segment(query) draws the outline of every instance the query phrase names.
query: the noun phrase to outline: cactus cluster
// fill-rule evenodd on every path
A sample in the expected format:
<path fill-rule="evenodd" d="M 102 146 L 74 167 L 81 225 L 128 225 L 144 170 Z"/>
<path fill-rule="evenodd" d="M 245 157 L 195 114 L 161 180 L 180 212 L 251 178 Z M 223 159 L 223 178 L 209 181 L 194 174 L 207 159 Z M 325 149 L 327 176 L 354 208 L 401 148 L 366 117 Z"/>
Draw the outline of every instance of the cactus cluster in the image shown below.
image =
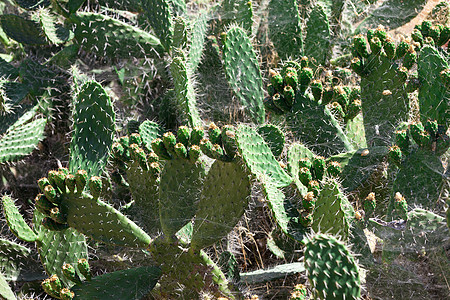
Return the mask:
<path fill-rule="evenodd" d="M 381 298 L 372 277 L 386 278 L 384 267 L 395 268 L 400 263 L 413 264 L 438 261 L 441 274 L 450 268 L 443 255 L 449 226 L 449 103 L 450 97 L 449 6 L 445 1 L 435 7 L 430 16 L 405 36 L 395 37 L 389 33 L 406 23 L 424 7 L 426 1 L 318 1 L 271 0 L 264 3 L 238 0 L 187 5 L 184 0 L 68 1 L 10 1 L 0 4 L 0 180 L 2 216 L 0 230 L 0 299 L 13 300 L 27 293 L 27 283 L 34 284 L 38 298 L 80 299 L 244 299 L 253 286 L 289 276 L 297 281 L 284 291 L 287 299 L 338 299 Z M 252 230 L 262 226 L 265 231 L 257 242 Z M 271 253 L 282 260 L 267 268 L 266 258 L 275 261 Z M 254 246 L 258 255 L 246 255 Z M 242 229 L 249 231 L 243 239 Z M 290 276 L 305 272 L 306 276 Z"/>

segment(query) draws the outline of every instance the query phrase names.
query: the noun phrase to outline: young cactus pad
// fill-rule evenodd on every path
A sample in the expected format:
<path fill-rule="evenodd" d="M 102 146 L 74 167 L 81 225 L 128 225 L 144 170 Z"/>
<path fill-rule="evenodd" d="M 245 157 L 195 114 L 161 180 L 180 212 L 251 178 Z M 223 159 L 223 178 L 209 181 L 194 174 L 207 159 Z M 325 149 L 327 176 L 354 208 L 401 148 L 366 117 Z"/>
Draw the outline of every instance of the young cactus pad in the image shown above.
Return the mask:
<path fill-rule="evenodd" d="M 359 299 L 361 292 L 361 280 L 359 272 L 359 268 L 353 256 L 345 245 L 334 237 L 322 234 L 314 235 L 307 243 L 305 251 L 305 267 L 307 271 L 308 279 L 314 289 L 314 293 L 318 299 Z"/>

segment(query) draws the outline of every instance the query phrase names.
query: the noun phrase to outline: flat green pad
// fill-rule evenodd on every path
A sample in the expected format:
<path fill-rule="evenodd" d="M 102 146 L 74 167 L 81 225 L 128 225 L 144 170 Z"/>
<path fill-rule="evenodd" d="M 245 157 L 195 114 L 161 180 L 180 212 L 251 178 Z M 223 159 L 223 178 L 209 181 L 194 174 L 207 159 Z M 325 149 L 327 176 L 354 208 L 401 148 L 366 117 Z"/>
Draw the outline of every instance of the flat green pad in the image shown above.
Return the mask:
<path fill-rule="evenodd" d="M 113 142 L 115 130 L 115 114 L 113 105 L 111 99 L 101 85 L 94 81 L 89 81 L 82 85 L 74 101 L 73 115 L 74 129 L 72 139 L 70 152 L 72 158 L 69 163 L 69 170 L 72 174 L 81 169 L 88 171 L 88 177 L 95 175 L 99 175 L 106 164 L 109 154 L 109 150 Z"/>
<path fill-rule="evenodd" d="M 131 208 L 130 213 L 133 217 L 133 220 L 143 229 L 152 236 L 158 234 L 161 230 L 161 226 L 159 216 L 159 208 L 158 187 L 157 182 L 151 173 L 151 171 L 145 171 L 140 167 L 138 162 L 134 161 L 127 164 L 126 175 L 127 180 L 134 204 Z"/>
<path fill-rule="evenodd" d="M 269 180 L 263 182 L 263 191 L 267 199 L 269 208 L 271 209 L 273 217 L 282 231 L 284 233 L 291 238 L 299 242 L 303 243 L 305 242 L 306 234 L 310 233 L 310 229 L 305 227 L 299 223 L 299 214 L 297 208 L 292 205 L 286 197 L 282 190 L 278 188 Z"/>
<path fill-rule="evenodd" d="M 278 127 L 272 124 L 264 124 L 266 125 L 259 126 L 257 130 L 257 132 L 261 135 L 272 151 L 275 157 L 279 157 L 281 154 L 284 148 L 285 142 L 285 136 L 281 129 Z"/>
<path fill-rule="evenodd" d="M 310 95 L 297 93 L 295 102 L 290 113 L 286 114 L 286 122 L 288 129 L 292 131 L 294 135 L 298 137 L 302 143 L 306 145 L 318 155 L 327 156 L 347 151 L 353 150 L 353 146 L 344 133 L 342 128 L 339 123 L 327 107 L 321 104 L 319 105 Z"/>
<path fill-rule="evenodd" d="M 83 47 L 85 51 L 93 53 L 101 57 L 122 58 L 137 57 L 135 58 L 152 57 L 157 56 L 157 53 L 163 51 L 162 45 L 158 39 L 149 33 L 138 28 L 123 22 L 100 14 L 84 12 L 82 13 L 78 12 L 74 20 L 77 25 L 75 31 L 75 40 Z"/>
<path fill-rule="evenodd" d="M 16 160 L 28 155 L 35 149 L 39 141 L 43 140 L 45 126 L 48 121 L 44 118 L 38 118 L 30 122 L 29 115 L 21 117 L 15 124 L 14 123 L 0 139 L 0 163 Z"/>
<path fill-rule="evenodd" d="M 361 106 L 364 122 L 364 127 L 366 135 L 366 139 L 368 147 L 379 146 L 391 146 L 391 137 L 396 128 L 400 123 L 408 120 L 409 114 L 409 100 L 405 85 L 399 78 L 397 71 L 398 65 L 385 56 L 370 54 L 366 62 L 364 68 L 370 73 L 361 77 Z M 380 80 L 380 78 L 385 78 L 385 80 Z"/>
<path fill-rule="evenodd" d="M 210 169 L 205 179 L 198 208 L 196 215 L 191 244 L 192 249 L 198 250 L 211 245 L 227 235 L 239 221 L 248 205 L 248 199 L 251 193 L 251 183 L 248 175 L 239 163 L 229 163 L 216 160 Z"/>
<path fill-rule="evenodd" d="M 256 123 L 263 123 L 265 119 L 265 111 L 263 103 L 264 93 L 262 77 L 257 57 L 254 51 L 250 40 L 243 29 L 238 27 L 231 27 L 226 34 L 226 40 L 223 52 L 223 57 L 225 69 L 228 81 L 236 96 L 251 118 Z"/>
<path fill-rule="evenodd" d="M 106 300 L 111 300 L 140 299 L 147 294 L 153 289 L 161 275 L 161 271 L 159 268 L 146 266 L 137 268 L 118 271 L 95 277 L 90 281 L 86 281 L 81 284 L 77 284 L 71 289 L 75 294 L 74 299 L 78 299 L 83 300 L 87 299 Z"/>
<path fill-rule="evenodd" d="M 269 177 L 275 187 L 281 187 L 288 186 L 292 181 L 292 179 L 280 165 L 278 161 L 275 158 L 269 147 L 255 129 L 249 126 L 243 125 L 239 125 L 236 131 L 236 139 L 239 151 L 241 154 L 243 159 L 251 173 L 260 180 L 266 177 Z"/>
<path fill-rule="evenodd" d="M 379 146 L 379 147 L 366 148 L 335 155 L 327 159 L 328 162 L 335 161 L 341 164 L 342 171 L 339 177 L 342 181 L 341 184 L 348 191 L 353 191 L 359 187 L 375 172 L 376 172 L 380 165 L 384 160 L 388 153 L 388 148 Z"/>
<path fill-rule="evenodd" d="M 441 194 L 441 190 L 444 183 L 444 168 L 440 159 L 433 153 L 418 149 L 415 152 L 411 153 L 403 163 L 394 181 L 392 199 L 396 192 L 400 192 L 405 198 L 409 206 L 415 207 L 414 206 L 419 205 L 428 209 L 433 209 L 440 206 L 439 201 Z"/>
<path fill-rule="evenodd" d="M 269 38 L 273 43 L 281 59 L 287 59 L 290 57 L 297 57 L 303 50 L 303 40 L 297 0 L 270 0 L 268 7 L 268 13 Z"/>
<path fill-rule="evenodd" d="M 25 241 L 30 242 L 35 242 L 38 238 L 37 234 L 33 231 L 23 218 L 15 204 L 13 199 L 6 195 L 2 197 L 2 202 L 3 212 L 10 230 L 19 238 Z"/>
<path fill-rule="evenodd" d="M 304 263 L 300 262 L 294 262 L 296 263 L 291 263 L 279 265 L 265 270 L 258 270 L 244 273 L 240 273 L 240 278 L 242 283 L 249 284 L 255 284 L 273 281 L 274 280 L 284 278 L 289 275 L 306 272 L 305 271 Z"/>
<path fill-rule="evenodd" d="M 417 16 L 418 12 L 420 12 L 428 1 L 426 0 L 410 0 L 406 1 L 402 0 L 388 0 L 383 2 L 383 4 L 373 11 L 370 14 L 359 26 L 358 29 L 375 27 L 378 25 L 388 26 L 391 30 L 401 26 Z"/>
<path fill-rule="evenodd" d="M 174 159 L 166 162 L 163 170 L 160 176 L 159 199 L 159 207 L 161 224 L 163 231 L 166 236 L 171 237 L 186 224 L 190 222 L 196 211 L 198 203 L 203 187 L 203 179 L 205 176 L 205 168 L 201 160 L 195 164 L 183 159 Z"/>
<path fill-rule="evenodd" d="M 322 299 L 359 299 L 361 292 L 361 281 L 358 266 L 353 256 L 344 244 L 333 237 L 322 234 L 318 234 L 307 242 L 305 252 L 305 265 L 307 272 L 308 279 L 314 290 L 315 297 Z"/>
<path fill-rule="evenodd" d="M 424 123 L 429 119 L 438 121 L 438 124 L 445 125 L 448 129 L 450 116 L 449 110 L 450 94 L 450 89 L 446 89 L 445 85 L 440 76 L 440 72 L 449 68 L 448 57 L 447 60 L 433 47 L 427 45 L 422 47 L 418 58 L 418 74 L 421 84 L 419 88 L 419 100 L 421 119 Z"/>
<path fill-rule="evenodd" d="M 14 293 L 9 286 L 7 281 L 2 273 L 0 273 L 0 298 L 7 300 L 16 300 Z"/>
<path fill-rule="evenodd" d="M 143 230 L 121 213 L 111 206 L 99 200 L 93 199 L 91 195 L 87 194 L 80 195 L 72 194 L 63 194 L 63 199 L 61 205 L 62 210 L 67 216 L 67 222 L 69 226 L 76 229 L 80 232 L 96 240 L 111 244 L 128 247 L 143 248 L 147 248 L 152 240 Z"/>
<path fill-rule="evenodd" d="M 11 281 L 31 281 L 45 279 L 46 276 L 38 258 L 37 253 L 33 252 L 29 249 L 21 245 L 11 241 L 3 239 L 0 239 L 0 272 L 4 275 L 6 280 Z"/>
<path fill-rule="evenodd" d="M 325 64 L 327 60 L 330 53 L 331 33 L 328 17 L 325 12 L 323 7 L 318 4 L 313 7 L 306 25 L 306 30 L 307 34 L 304 42 L 304 50 L 303 54 L 312 60 L 313 65 L 317 66 Z"/>
<path fill-rule="evenodd" d="M 170 66 L 170 70 L 173 77 L 174 83 L 175 96 L 177 111 L 183 123 L 187 120 L 187 124 L 192 127 L 198 126 L 202 126 L 202 121 L 199 114 L 196 101 L 196 97 L 192 80 L 192 75 L 186 64 L 181 57 L 175 57 L 172 62 Z"/>
<path fill-rule="evenodd" d="M 331 180 L 325 183 L 318 196 L 316 203 L 316 207 L 313 213 L 313 220 L 312 229 L 317 233 L 325 233 L 340 236 L 343 240 L 348 239 L 351 222 L 354 218 L 354 209 L 347 199 L 340 190 L 338 183 L 333 180 Z"/>
<path fill-rule="evenodd" d="M 20 43 L 25 44 L 29 44 L 42 45 L 47 44 L 44 33 L 41 28 L 39 24 L 33 21 L 27 20 L 21 17 L 14 15 L 2 15 L 0 18 L 0 23 L 4 32 L 12 39 Z"/>
<path fill-rule="evenodd" d="M 34 226 L 40 238 L 36 243 L 41 261 L 45 269 L 47 274 L 57 274 L 59 278 L 68 284 L 69 282 L 62 273 L 62 267 L 66 262 L 76 266 L 79 259 L 83 258 L 88 259 L 88 253 L 86 241 L 84 235 L 83 235 L 74 229 L 70 228 L 60 231 L 52 231 L 45 228 L 41 223 L 44 217 L 39 211 L 35 210 L 34 213 L 33 220 Z"/>
<path fill-rule="evenodd" d="M 139 134 L 141 135 L 143 143 L 148 150 L 152 150 L 151 143 L 154 139 L 161 137 L 161 127 L 156 123 L 152 121 L 146 120 L 139 127 Z"/>

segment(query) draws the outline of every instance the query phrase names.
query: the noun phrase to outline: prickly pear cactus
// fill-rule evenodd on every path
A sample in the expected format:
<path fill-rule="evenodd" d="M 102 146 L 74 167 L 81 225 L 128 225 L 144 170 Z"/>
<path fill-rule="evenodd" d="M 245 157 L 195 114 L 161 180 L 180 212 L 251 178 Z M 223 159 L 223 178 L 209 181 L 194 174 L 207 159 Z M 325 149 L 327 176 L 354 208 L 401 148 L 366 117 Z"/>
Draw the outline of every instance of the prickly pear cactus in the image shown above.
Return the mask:
<path fill-rule="evenodd" d="M 331 236 L 322 234 L 314 235 L 306 244 L 305 255 L 305 267 L 307 271 L 308 279 L 313 288 L 313 293 L 317 298 L 324 299 L 358 299 L 361 295 L 361 279 L 359 267 L 355 259 L 344 243 Z"/>

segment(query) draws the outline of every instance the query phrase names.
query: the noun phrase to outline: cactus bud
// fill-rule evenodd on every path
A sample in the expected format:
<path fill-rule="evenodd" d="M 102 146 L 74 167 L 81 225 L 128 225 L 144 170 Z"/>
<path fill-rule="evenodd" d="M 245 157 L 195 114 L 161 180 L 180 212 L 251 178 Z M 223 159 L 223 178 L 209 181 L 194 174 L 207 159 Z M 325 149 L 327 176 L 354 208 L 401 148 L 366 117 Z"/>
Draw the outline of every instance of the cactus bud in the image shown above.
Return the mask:
<path fill-rule="evenodd" d="M 161 159 L 170 160 L 171 158 L 171 156 L 164 145 L 163 140 L 159 138 L 155 139 L 151 142 L 152 151 L 153 150 Z"/>
<path fill-rule="evenodd" d="M 394 139 L 396 144 L 400 149 L 402 153 L 403 151 L 406 155 L 409 151 L 410 142 L 408 134 L 406 130 L 399 130 L 395 132 L 395 139 Z"/>
<path fill-rule="evenodd" d="M 308 67 L 309 63 L 309 60 L 307 56 L 303 56 L 300 60 L 300 64 L 301 68 L 305 68 Z"/>
<path fill-rule="evenodd" d="M 293 103 L 294 105 L 295 97 L 295 92 L 293 88 L 289 85 L 286 85 L 283 90 L 283 94 L 285 101 L 287 105 L 287 106 L 292 107 Z"/>
<path fill-rule="evenodd" d="M 193 145 L 189 147 L 188 152 L 189 160 L 193 163 L 197 162 L 198 159 L 201 155 L 201 150 L 199 146 L 197 145 Z"/>
<path fill-rule="evenodd" d="M 145 151 L 141 148 L 137 148 L 133 150 L 131 154 L 132 154 L 133 160 L 137 161 L 139 165 L 142 169 L 146 171 L 148 170 L 147 159 Z"/>
<path fill-rule="evenodd" d="M 58 207 L 52 207 L 50 211 L 50 218 L 52 218 L 55 222 L 60 223 L 66 223 L 66 218 L 61 212 Z"/>
<path fill-rule="evenodd" d="M 201 140 L 204 138 L 205 134 L 203 127 L 199 126 L 195 126 L 197 127 L 194 127 L 191 133 L 191 137 L 190 142 L 191 145 L 199 145 Z"/>
<path fill-rule="evenodd" d="M 424 44 L 434 47 L 435 47 L 435 41 L 430 37 L 426 37 L 424 41 Z"/>
<path fill-rule="evenodd" d="M 235 132 L 231 130 L 227 130 L 223 136 L 222 134 L 223 145 L 227 156 L 231 158 L 234 158 L 237 153 L 238 149 L 236 139 Z"/>
<path fill-rule="evenodd" d="M 369 53 L 366 40 L 363 35 L 358 35 L 353 38 L 353 47 L 356 52 L 359 56 L 364 58 L 368 57 Z"/>
<path fill-rule="evenodd" d="M 142 136 L 141 138 L 140 134 L 136 133 L 132 133 L 129 137 L 129 144 L 132 145 L 130 144 L 135 144 L 139 146 L 142 144 Z"/>
<path fill-rule="evenodd" d="M 376 55 L 380 54 L 382 49 L 382 44 L 381 40 L 377 37 L 375 37 L 370 40 L 369 41 L 370 48 L 372 53 Z"/>
<path fill-rule="evenodd" d="M 384 44 L 383 48 L 386 55 L 389 59 L 393 59 L 395 56 L 396 46 L 394 42 L 391 37 L 387 37 L 387 38 Z"/>
<path fill-rule="evenodd" d="M 79 279 L 75 269 L 72 264 L 66 263 L 62 266 L 62 272 L 65 277 L 75 283 L 81 282 L 80 279 Z"/>
<path fill-rule="evenodd" d="M 316 156 L 313 160 L 312 165 L 312 167 L 314 175 L 315 180 L 319 180 L 318 181 L 322 180 L 325 172 L 326 166 L 325 160 L 324 157 L 320 156 Z"/>
<path fill-rule="evenodd" d="M 119 142 L 122 146 L 124 149 L 128 149 L 129 145 L 130 145 L 129 138 L 128 136 L 123 136 L 119 138 Z"/>
<path fill-rule="evenodd" d="M 344 110 L 342 106 L 342 105 L 337 102 L 332 102 L 329 106 L 329 108 L 333 115 L 338 119 L 343 119 L 345 116 Z"/>
<path fill-rule="evenodd" d="M 212 155 L 214 159 L 223 160 L 224 158 L 224 152 L 221 146 L 217 144 L 214 144 L 212 150 Z"/>
<path fill-rule="evenodd" d="M 319 102 L 321 100 L 323 91 L 323 86 L 321 81 L 319 80 L 313 80 L 310 85 L 312 94 L 313 94 L 315 101 Z"/>
<path fill-rule="evenodd" d="M 330 176 L 335 177 L 339 176 L 341 174 L 342 170 L 341 164 L 340 163 L 335 161 L 331 161 L 328 165 L 327 170 L 327 172 Z"/>
<path fill-rule="evenodd" d="M 285 85 L 291 86 L 293 90 L 297 89 L 298 81 L 298 77 L 297 72 L 288 72 L 285 77 L 284 80 Z"/>
<path fill-rule="evenodd" d="M 188 147 L 190 141 L 191 135 L 191 130 L 189 127 L 185 126 L 180 126 L 178 129 L 177 134 L 177 138 L 178 142 L 182 143 L 185 147 Z"/>
<path fill-rule="evenodd" d="M 44 189 L 44 194 L 47 199 L 51 202 L 55 204 L 58 204 L 57 193 L 55 189 L 52 185 L 47 185 Z"/>
<path fill-rule="evenodd" d="M 421 134 L 425 129 L 422 124 L 423 123 L 418 122 L 416 123 L 411 123 L 409 127 L 410 133 L 414 141 L 415 141 L 420 147 L 422 143 L 422 139 Z"/>
<path fill-rule="evenodd" d="M 152 162 L 151 164 L 150 162 L 149 168 L 150 172 L 154 178 L 158 177 L 160 172 L 161 172 L 160 166 L 158 162 Z"/>
<path fill-rule="evenodd" d="M 175 136 L 172 132 L 165 132 L 162 139 L 166 150 L 169 154 L 174 155 L 174 148 L 177 142 L 177 140 Z"/>
<path fill-rule="evenodd" d="M 63 287 L 61 282 L 57 275 L 52 275 L 49 279 L 50 285 L 53 290 L 59 292 L 62 288 Z"/>
<path fill-rule="evenodd" d="M 182 143 L 178 143 L 174 146 L 174 150 L 175 154 L 178 158 L 185 159 L 187 158 L 187 150 L 184 144 Z"/>
<path fill-rule="evenodd" d="M 450 69 L 446 69 L 440 72 L 440 77 L 442 81 L 447 89 L 450 89 Z"/>
<path fill-rule="evenodd" d="M 93 176 L 89 179 L 89 183 L 88 184 L 90 192 L 94 199 L 98 199 L 102 191 L 102 181 L 100 177 L 98 176 Z"/>
<path fill-rule="evenodd" d="M 115 159 L 124 160 L 125 156 L 124 158 L 125 151 L 121 143 L 115 142 L 112 146 L 111 151 Z"/>
<path fill-rule="evenodd" d="M 41 284 L 42 287 L 45 292 L 49 295 L 55 298 L 59 298 L 60 293 L 52 288 L 51 284 L 50 283 L 50 278 L 46 278 L 48 279 L 43 280 Z"/>
<path fill-rule="evenodd" d="M 215 158 L 213 156 L 213 146 L 212 142 L 208 139 L 205 138 L 201 140 L 200 145 L 201 151 L 206 155 L 211 158 Z"/>
<path fill-rule="evenodd" d="M 425 44 L 424 43 L 424 38 L 422 34 L 418 29 L 414 29 L 412 33 L 411 32 L 411 37 L 415 43 L 416 42 L 419 43 L 421 45 Z M 406 52 L 405 53 L 406 55 Z"/>
<path fill-rule="evenodd" d="M 369 216 L 373 214 L 375 210 L 376 206 L 375 192 L 372 192 L 368 194 L 368 195 L 364 200 L 363 205 L 365 213 Z"/>
<path fill-rule="evenodd" d="M 397 191 L 394 197 L 394 207 L 399 215 L 402 219 L 407 220 L 407 216 L 408 208 L 407 203 L 404 197 L 398 192 Z"/>
<path fill-rule="evenodd" d="M 300 181 L 303 185 L 308 186 L 308 184 L 312 179 L 312 175 L 310 169 L 304 167 L 299 170 L 299 172 L 298 176 Z"/>
<path fill-rule="evenodd" d="M 351 68 L 354 72 L 360 76 L 362 76 L 364 73 L 364 69 L 361 59 L 357 57 L 356 57 L 352 59 L 351 64 Z"/>
<path fill-rule="evenodd" d="M 48 185 L 50 185 L 50 183 L 48 179 L 49 178 L 44 177 L 38 180 L 38 185 L 41 191 L 44 192 L 44 188 Z"/>
<path fill-rule="evenodd" d="M 308 190 L 312 192 L 313 192 L 314 196 L 317 197 L 319 193 L 320 187 L 320 186 L 319 182 L 315 180 L 311 180 L 308 184 Z"/>
<path fill-rule="evenodd" d="M 275 89 L 277 91 L 282 91 L 283 85 L 283 79 L 280 73 L 277 72 L 273 70 L 269 70 L 270 80 L 270 81 L 272 85 Z"/>
<path fill-rule="evenodd" d="M 308 159 L 310 158 L 301 158 L 299 161 L 299 168 L 306 168 L 311 169 L 312 165 L 312 162 Z"/>
<path fill-rule="evenodd" d="M 396 165 L 400 167 L 402 159 L 402 153 L 400 149 L 397 145 L 394 145 L 389 148 L 388 159 L 391 161 Z"/>
<path fill-rule="evenodd" d="M 432 139 L 434 140 L 437 136 L 438 134 L 439 126 L 436 120 L 432 120 L 428 119 L 425 124 L 424 127 L 425 130 L 430 134 Z"/>
<path fill-rule="evenodd" d="M 375 31 L 374 35 L 375 35 L 374 37 L 378 38 L 383 44 L 386 40 L 388 36 L 386 31 L 384 27 L 385 26 L 379 25 Z"/>
<path fill-rule="evenodd" d="M 77 193 L 81 193 L 84 189 L 86 185 L 88 179 L 88 175 L 86 171 L 84 170 L 78 170 L 76 174 L 75 173 L 75 178 L 77 190 Z"/>
<path fill-rule="evenodd" d="M 334 95 L 334 91 L 332 87 L 328 87 L 323 91 L 322 100 L 322 104 L 325 105 L 329 104 L 332 100 Z"/>
<path fill-rule="evenodd" d="M 67 288 L 62 288 L 60 292 L 60 296 L 61 300 L 72 300 L 75 296 L 74 292 L 73 292 Z"/>
<path fill-rule="evenodd" d="M 450 26 L 444 26 L 440 34 L 439 41 L 437 42 L 438 46 L 442 46 L 446 44 L 450 39 Z"/>
<path fill-rule="evenodd" d="M 84 258 L 82 258 L 78 260 L 78 262 L 77 267 L 80 272 L 87 280 L 91 280 L 91 274 L 90 267 L 88 261 Z"/>
<path fill-rule="evenodd" d="M 282 96 L 278 93 L 276 93 L 272 98 L 273 103 L 275 106 L 276 107 L 283 112 L 288 112 L 290 111 L 292 107 L 287 103 L 286 102 L 284 96 Z"/>
<path fill-rule="evenodd" d="M 403 61 L 403 66 L 408 69 L 408 70 L 412 68 L 412 67 L 417 61 L 417 53 L 410 46 L 410 48 L 405 55 Z"/>
<path fill-rule="evenodd" d="M 429 32 L 432 26 L 432 22 L 427 20 L 425 21 L 423 21 L 421 25 L 421 31 L 424 36 L 429 36 Z"/>
<path fill-rule="evenodd" d="M 221 142 L 221 130 L 215 123 L 211 122 L 209 125 L 208 129 L 208 133 L 209 139 L 213 144 L 220 144 Z M 206 152 L 202 150 L 206 155 Z"/>
<path fill-rule="evenodd" d="M 410 47 L 410 45 L 404 40 L 398 43 L 400 44 L 397 45 L 396 54 L 396 58 L 399 59 L 405 56 L 408 51 L 408 50 Z"/>
<path fill-rule="evenodd" d="M 153 151 L 148 153 L 146 158 L 148 163 L 159 162 L 159 158 L 157 154 Z"/>
<path fill-rule="evenodd" d="M 310 212 L 315 209 L 314 208 L 316 203 L 316 200 L 313 192 L 308 192 L 302 199 L 302 205 L 305 210 L 309 212 Z"/>
<path fill-rule="evenodd" d="M 343 109 L 344 109 L 348 106 L 349 102 L 349 100 L 347 92 L 346 92 L 344 87 L 340 86 L 336 86 L 335 88 L 334 86 L 334 96 L 336 100 L 336 102 L 340 104 Z"/>
<path fill-rule="evenodd" d="M 304 93 L 309 85 L 314 75 L 313 71 L 311 68 L 307 68 L 307 67 L 301 70 L 299 75 L 300 91 L 302 93 Z"/>
<path fill-rule="evenodd" d="M 54 204 L 47 199 L 44 195 L 45 194 L 38 194 L 35 199 L 35 203 L 36 209 L 37 207 L 39 211 L 44 214 L 47 215 L 49 214 L 49 210 L 54 207 Z"/>

